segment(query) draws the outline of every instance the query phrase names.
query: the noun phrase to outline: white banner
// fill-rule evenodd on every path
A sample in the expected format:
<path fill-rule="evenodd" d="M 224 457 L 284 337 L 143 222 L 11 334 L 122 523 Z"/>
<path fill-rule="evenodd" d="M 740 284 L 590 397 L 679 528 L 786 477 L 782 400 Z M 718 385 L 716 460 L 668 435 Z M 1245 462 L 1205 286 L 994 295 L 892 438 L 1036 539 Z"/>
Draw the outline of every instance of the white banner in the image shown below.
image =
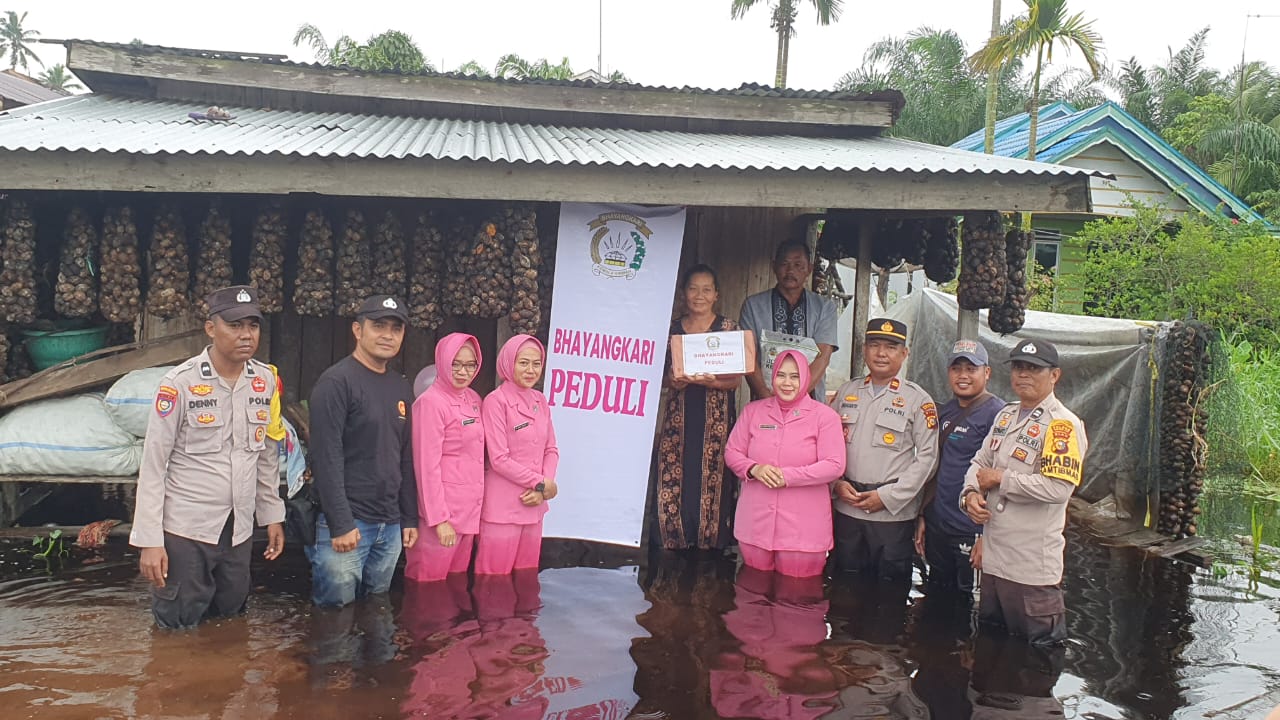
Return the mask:
<path fill-rule="evenodd" d="M 685 208 L 563 203 L 561 208 L 553 290 L 551 323 L 544 388 L 551 408 L 560 454 L 557 482 L 561 489 L 545 519 L 544 534 L 549 537 L 578 538 L 636 546 L 640 544 L 655 427 L 670 324 L 670 302 L 673 297 L 685 224 Z"/>

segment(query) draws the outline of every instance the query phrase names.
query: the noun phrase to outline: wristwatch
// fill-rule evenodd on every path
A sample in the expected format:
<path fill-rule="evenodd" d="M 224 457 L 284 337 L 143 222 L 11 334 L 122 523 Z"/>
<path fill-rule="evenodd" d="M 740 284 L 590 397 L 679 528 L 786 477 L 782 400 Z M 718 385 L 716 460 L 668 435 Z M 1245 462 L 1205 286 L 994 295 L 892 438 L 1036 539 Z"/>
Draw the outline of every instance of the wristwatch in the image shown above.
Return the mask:
<path fill-rule="evenodd" d="M 545 493 L 545 488 L 546 484 L 545 481 L 541 481 L 535 485 L 533 489 L 541 493 Z"/>
<path fill-rule="evenodd" d="M 980 491 L 972 487 L 968 487 L 963 490 L 959 498 L 959 506 L 962 511 L 967 511 L 967 506 L 966 504 L 967 496 L 972 493 L 977 493 Z"/>

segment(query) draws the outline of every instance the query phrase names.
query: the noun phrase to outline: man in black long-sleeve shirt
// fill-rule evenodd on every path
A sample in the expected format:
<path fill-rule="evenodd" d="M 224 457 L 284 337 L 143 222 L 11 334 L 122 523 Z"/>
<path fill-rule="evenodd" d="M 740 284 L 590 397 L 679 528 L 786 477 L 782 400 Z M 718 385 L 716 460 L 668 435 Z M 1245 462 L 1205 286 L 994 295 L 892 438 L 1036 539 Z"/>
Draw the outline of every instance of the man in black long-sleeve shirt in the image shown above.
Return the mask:
<path fill-rule="evenodd" d="M 411 422 L 412 388 L 404 376 L 388 370 L 388 362 L 399 353 L 408 319 L 401 302 L 387 295 L 370 297 L 361 306 L 351 328 L 357 342 L 353 354 L 328 368 L 317 381 L 310 396 L 310 457 L 314 485 L 319 495 L 322 512 L 317 521 L 316 543 L 306 549 L 312 566 L 314 604 L 329 606 L 347 605 L 358 597 L 387 592 L 402 547 L 412 547 L 418 536 L 417 492 L 411 448 Z"/>

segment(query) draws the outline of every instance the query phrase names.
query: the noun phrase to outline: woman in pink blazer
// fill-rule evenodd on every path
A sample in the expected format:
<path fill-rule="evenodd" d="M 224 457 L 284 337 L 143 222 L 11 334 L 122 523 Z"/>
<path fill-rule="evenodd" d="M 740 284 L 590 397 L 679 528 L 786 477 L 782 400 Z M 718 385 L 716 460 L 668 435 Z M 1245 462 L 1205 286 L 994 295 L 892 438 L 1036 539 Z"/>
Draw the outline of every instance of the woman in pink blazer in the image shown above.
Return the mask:
<path fill-rule="evenodd" d="M 414 546 L 406 551 L 406 579 L 418 581 L 442 581 L 449 573 L 465 572 L 469 564 L 473 541 L 479 527 L 484 488 L 484 433 L 481 418 L 481 398 L 470 386 L 477 374 L 481 363 L 481 353 L 476 337 L 453 332 L 437 341 L 435 357 L 438 374 L 432 385 L 418 397 L 413 406 L 413 455 L 419 495 L 419 513 L 429 527 Z"/>
<path fill-rule="evenodd" d="M 832 511 L 829 484 L 843 475 L 845 464 L 845 445 L 839 417 L 834 410 L 814 400 L 803 391 L 809 386 L 809 366 L 802 353 L 787 349 L 776 358 L 773 379 L 774 396 L 747 404 L 729 438 L 725 453 L 727 466 L 743 481 L 735 519 L 735 533 L 746 566 L 796 577 L 808 577 L 822 573 L 827 551 L 832 548 Z"/>
<path fill-rule="evenodd" d="M 543 516 L 547 510 L 547 501 L 556 495 L 555 477 L 559 456 L 551 417 L 544 394 L 533 388 L 542 375 L 545 352 L 541 342 L 528 335 L 516 335 L 501 347 L 497 361 L 497 372 L 503 382 L 485 398 L 482 408 L 488 462 L 485 474 L 484 496 L 475 572 L 481 575 L 498 575 L 510 573 L 515 569 L 535 568 L 539 566 Z"/>

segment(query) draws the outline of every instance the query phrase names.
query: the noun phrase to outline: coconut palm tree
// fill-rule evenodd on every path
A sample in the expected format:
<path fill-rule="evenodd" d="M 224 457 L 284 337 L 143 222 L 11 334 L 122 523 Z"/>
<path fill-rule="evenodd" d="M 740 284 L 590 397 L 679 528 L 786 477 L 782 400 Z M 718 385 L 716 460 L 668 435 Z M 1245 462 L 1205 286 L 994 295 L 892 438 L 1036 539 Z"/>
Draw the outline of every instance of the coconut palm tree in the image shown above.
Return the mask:
<path fill-rule="evenodd" d="M 473 59 L 454 69 L 454 73 L 459 74 L 466 75 L 478 78 L 490 78 L 491 74 L 486 68 Z"/>
<path fill-rule="evenodd" d="M 779 88 L 786 87 L 790 39 L 796 35 L 795 22 L 798 16 L 798 5 L 801 0 L 776 0 L 776 5 L 772 6 L 771 25 L 778 36 L 775 77 L 774 85 Z M 826 26 L 838 21 L 843 5 L 843 0 L 809 0 L 818 14 L 818 25 Z M 741 19 L 751 9 L 762 2 L 762 0 L 732 0 L 731 15 L 732 19 Z"/>
<path fill-rule="evenodd" d="M 565 57 L 557 64 L 552 64 L 545 57 L 534 61 L 529 61 L 516 54 L 506 54 L 499 58 L 493 74 L 497 77 L 507 79 L 530 79 L 569 80 L 573 78 L 575 73 L 570 64 L 569 58 Z"/>
<path fill-rule="evenodd" d="M 1035 160 L 1039 110 L 1041 98 L 1041 79 L 1044 65 L 1053 61 L 1053 49 L 1060 43 L 1067 51 L 1074 47 L 1080 51 L 1094 80 L 1101 79 L 1102 64 L 1099 57 L 1103 40 L 1092 28 L 1092 21 L 1086 21 L 1082 14 L 1067 15 L 1066 0 L 1024 0 L 1028 9 L 1027 14 L 1016 19 L 1007 31 L 990 39 L 987 44 L 969 59 L 975 71 L 986 72 L 1003 67 L 1015 59 L 1031 56 L 1035 58 L 1032 80 L 1028 150 L 1028 159 Z"/>
<path fill-rule="evenodd" d="M 29 62 L 33 60 L 39 65 L 43 66 L 39 59 L 28 45 L 41 33 L 34 30 L 28 30 L 22 26 L 28 13 L 24 12 L 21 16 L 11 10 L 5 12 L 5 17 L 0 23 L 0 59 L 7 52 L 10 56 L 10 69 L 15 71 L 19 65 L 25 71 L 29 69 Z"/>
<path fill-rule="evenodd" d="M 323 64 L 348 67 L 370 71 L 389 71 L 409 73 L 434 71 L 434 67 L 427 61 L 421 50 L 409 35 L 397 30 L 389 30 L 370 37 L 363 45 L 347 35 L 341 35 L 331 46 L 326 40 L 322 32 L 314 25 L 306 23 L 298 27 L 293 38 L 293 46 L 305 44 L 311 48 L 317 61 Z"/>
<path fill-rule="evenodd" d="M 69 72 L 63 64 L 56 64 L 46 69 L 37 79 L 39 83 L 56 92 L 67 93 L 73 90 L 83 89 L 82 85 L 76 81 L 75 76 Z"/>

